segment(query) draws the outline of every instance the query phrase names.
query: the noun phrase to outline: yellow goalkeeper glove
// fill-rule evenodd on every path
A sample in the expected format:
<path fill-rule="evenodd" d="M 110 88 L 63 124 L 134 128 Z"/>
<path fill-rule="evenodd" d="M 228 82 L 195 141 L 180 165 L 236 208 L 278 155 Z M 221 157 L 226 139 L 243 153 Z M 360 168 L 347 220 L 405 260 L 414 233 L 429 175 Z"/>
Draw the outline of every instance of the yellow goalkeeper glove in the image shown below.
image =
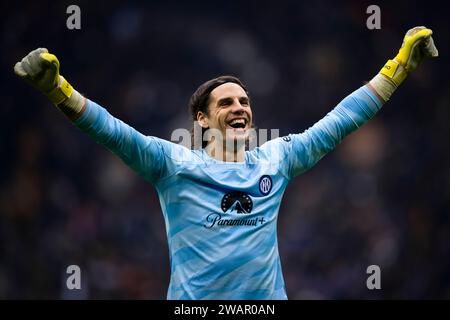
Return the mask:
<path fill-rule="evenodd" d="M 438 51 L 434 44 L 433 38 L 431 36 L 433 31 L 423 26 L 419 26 L 408 30 L 403 40 L 402 46 L 394 59 L 387 62 L 381 70 L 380 73 L 393 81 L 397 87 L 399 86 L 410 72 L 416 69 L 423 59 L 427 57 L 438 57 Z"/>
<path fill-rule="evenodd" d="M 14 66 L 15 73 L 20 77 L 24 79 L 37 89 L 46 95 L 53 104 L 58 105 L 70 98 L 73 92 L 73 88 L 59 73 L 60 64 L 56 56 L 47 52 L 49 51 L 44 48 L 39 48 L 30 52 L 30 53 Z"/>

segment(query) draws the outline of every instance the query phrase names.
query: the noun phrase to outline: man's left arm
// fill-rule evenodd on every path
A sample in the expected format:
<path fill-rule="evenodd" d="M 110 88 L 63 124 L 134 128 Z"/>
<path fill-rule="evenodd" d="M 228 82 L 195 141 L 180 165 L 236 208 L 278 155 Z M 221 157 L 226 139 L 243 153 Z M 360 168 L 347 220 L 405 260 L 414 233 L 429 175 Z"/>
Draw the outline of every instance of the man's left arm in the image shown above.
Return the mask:
<path fill-rule="evenodd" d="M 389 100 L 392 94 L 405 79 L 409 73 L 416 69 L 423 59 L 427 57 L 438 57 L 438 52 L 431 37 L 432 31 L 424 27 L 415 27 L 407 32 L 404 38 L 402 46 L 395 58 L 388 61 L 378 74 L 366 85 L 358 89 L 344 99 L 329 113 L 312 127 L 301 134 L 290 135 L 292 148 L 288 155 L 289 167 L 289 176 L 293 177 L 309 169 L 327 153 L 335 148 L 346 136 L 360 127 L 373 117 L 381 108 L 384 103 Z"/>

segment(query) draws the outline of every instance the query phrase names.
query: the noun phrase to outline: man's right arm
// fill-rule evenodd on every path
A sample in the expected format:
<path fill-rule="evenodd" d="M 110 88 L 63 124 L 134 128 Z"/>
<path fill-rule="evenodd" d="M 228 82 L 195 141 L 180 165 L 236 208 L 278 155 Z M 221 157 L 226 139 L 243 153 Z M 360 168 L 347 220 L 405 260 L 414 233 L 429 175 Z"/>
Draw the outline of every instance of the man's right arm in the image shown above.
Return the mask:
<path fill-rule="evenodd" d="M 46 95 L 51 102 L 60 110 L 78 127 L 98 143 L 101 144 L 120 157 L 124 162 L 145 179 L 154 182 L 164 175 L 165 163 L 163 148 L 161 141 L 157 138 L 145 136 L 130 126 L 113 116 L 105 109 L 94 102 L 84 97 L 73 88 L 59 73 L 59 62 L 56 56 L 48 53 L 47 49 L 40 48 L 31 52 L 14 66 L 14 70 L 17 75 L 28 82 L 34 87 Z"/>
<path fill-rule="evenodd" d="M 89 99 L 85 99 L 84 112 L 73 122 L 78 128 L 87 134 L 96 142 L 104 146 L 113 153 L 120 157 L 125 163 L 140 175 L 149 181 L 153 182 L 165 175 L 166 167 L 166 162 L 161 141 L 154 137 L 149 137 L 142 134 L 121 120 L 114 117 L 104 108 Z"/>

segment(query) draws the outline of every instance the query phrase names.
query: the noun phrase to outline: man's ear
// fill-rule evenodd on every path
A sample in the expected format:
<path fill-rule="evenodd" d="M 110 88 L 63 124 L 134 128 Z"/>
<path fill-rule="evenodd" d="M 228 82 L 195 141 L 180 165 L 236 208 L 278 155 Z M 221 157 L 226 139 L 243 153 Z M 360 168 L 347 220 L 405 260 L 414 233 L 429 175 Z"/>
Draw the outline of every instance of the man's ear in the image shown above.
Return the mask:
<path fill-rule="evenodd" d="M 205 129 L 207 129 L 209 127 L 208 120 L 207 116 L 201 111 L 200 110 L 197 114 L 197 120 L 201 127 Z"/>

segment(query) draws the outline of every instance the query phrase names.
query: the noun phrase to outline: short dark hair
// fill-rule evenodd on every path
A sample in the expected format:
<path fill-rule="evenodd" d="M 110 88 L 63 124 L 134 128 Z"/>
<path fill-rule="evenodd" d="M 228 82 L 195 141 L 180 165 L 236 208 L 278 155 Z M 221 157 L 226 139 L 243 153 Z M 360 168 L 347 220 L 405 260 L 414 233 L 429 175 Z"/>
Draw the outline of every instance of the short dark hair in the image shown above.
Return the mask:
<path fill-rule="evenodd" d="M 206 82 L 199 86 L 197 90 L 193 93 L 189 101 L 189 108 L 193 121 L 197 121 L 197 115 L 200 111 L 208 115 L 208 107 L 210 100 L 210 94 L 214 89 L 223 84 L 228 83 L 233 83 L 237 84 L 242 87 L 247 95 L 249 95 L 248 91 L 246 87 L 239 78 L 229 75 L 223 75 L 216 78 L 210 80 Z M 202 148 L 206 148 L 207 142 L 202 140 Z M 202 128 L 202 138 L 204 133 L 208 129 Z M 192 133 L 192 144 L 194 147 L 193 134 L 193 130 Z"/>
<path fill-rule="evenodd" d="M 240 79 L 236 77 L 228 75 L 223 75 L 208 81 L 199 86 L 198 88 L 192 95 L 189 102 L 189 107 L 193 120 L 196 121 L 198 112 L 200 111 L 208 115 L 208 109 L 210 93 L 216 88 L 221 85 L 229 82 L 237 84 L 243 88 L 247 95 L 248 95 L 247 89 Z"/>

